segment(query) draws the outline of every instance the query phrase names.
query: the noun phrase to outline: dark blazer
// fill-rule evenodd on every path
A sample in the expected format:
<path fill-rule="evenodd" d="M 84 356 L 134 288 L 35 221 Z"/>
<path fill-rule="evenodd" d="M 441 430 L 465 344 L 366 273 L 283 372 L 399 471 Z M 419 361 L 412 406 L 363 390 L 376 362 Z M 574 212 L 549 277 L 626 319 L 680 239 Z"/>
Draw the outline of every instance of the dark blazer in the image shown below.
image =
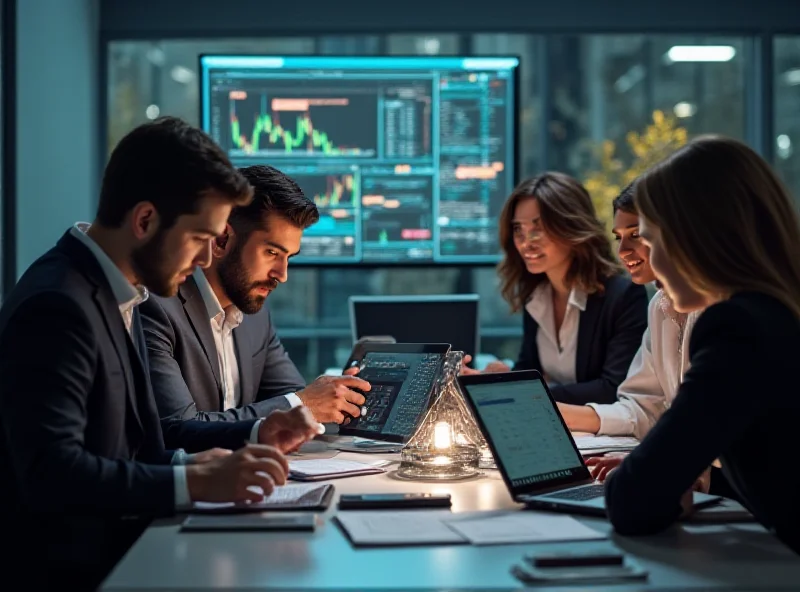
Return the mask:
<path fill-rule="evenodd" d="M 150 375 L 160 415 L 165 418 L 194 419 L 210 421 L 228 421 L 263 417 L 276 409 L 287 409 L 290 405 L 283 395 L 301 390 L 305 385 L 301 375 L 286 353 L 274 329 L 267 305 L 254 315 L 244 315 L 243 321 L 233 332 L 238 364 L 242 403 L 238 408 L 224 411 L 224 399 L 217 351 L 205 302 L 194 278 L 190 276 L 181 287 L 177 296 L 172 298 L 152 297 L 140 306 L 150 362 Z"/>
<path fill-rule="evenodd" d="M 800 356 L 800 322 L 787 307 L 772 297 L 755 293 L 739 293 L 726 301 L 708 308 L 697 321 L 690 340 L 690 367 L 671 406 L 639 445 L 607 480 L 606 495 L 610 520 L 619 533 L 630 535 L 654 533 L 667 527 L 680 516 L 680 497 L 715 459 L 720 458 L 723 473 L 741 501 L 765 527 L 772 529 L 795 552 L 800 553 L 800 512 L 793 473 L 797 424 L 800 408 L 797 367 Z"/>
<path fill-rule="evenodd" d="M 255 422 L 232 425 L 230 430 L 209 430 L 210 425 L 200 422 L 160 422 L 149 383 L 147 370 L 137 351 L 144 346 L 138 315 L 134 316 L 133 340 L 126 329 L 112 290 L 96 258 L 79 240 L 67 233 L 55 247 L 29 267 L 0 311 L 0 473 L 3 477 L 0 493 L 0 530 L 15 553 L 2 559 L 22 558 L 30 551 L 39 563 L 31 577 L 45 577 L 49 572 L 61 586 L 66 582 L 88 585 L 104 575 L 143 529 L 147 521 L 122 519 L 127 515 L 151 516 L 172 513 L 175 508 L 172 455 L 164 444 L 198 450 L 216 446 L 240 447 Z"/>
<path fill-rule="evenodd" d="M 647 324 L 648 298 L 644 287 L 633 283 L 627 276 L 617 275 L 604 281 L 605 291 L 587 296 L 586 310 L 581 312 L 578 333 L 576 360 L 576 384 L 557 385 L 550 390 L 557 401 L 571 404 L 602 403 L 614 403 L 617 399 L 617 388 L 626 377 L 630 365 L 641 343 Z M 528 312 L 523 309 L 523 340 L 518 360 L 513 370 L 541 369 L 536 339 L 538 324 Z"/>

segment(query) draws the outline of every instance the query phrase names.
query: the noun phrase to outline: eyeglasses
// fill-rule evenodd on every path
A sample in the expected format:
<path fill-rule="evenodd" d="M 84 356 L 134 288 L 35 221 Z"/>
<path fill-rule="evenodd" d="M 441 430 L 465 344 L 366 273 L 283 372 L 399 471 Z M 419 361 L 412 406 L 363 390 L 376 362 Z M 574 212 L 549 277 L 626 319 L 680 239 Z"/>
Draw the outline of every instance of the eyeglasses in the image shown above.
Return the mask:
<path fill-rule="evenodd" d="M 514 235 L 519 239 L 521 239 L 526 242 L 540 242 L 546 238 L 546 234 L 543 230 L 539 229 L 533 229 L 526 232 L 518 227 L 514 229 Z"/>

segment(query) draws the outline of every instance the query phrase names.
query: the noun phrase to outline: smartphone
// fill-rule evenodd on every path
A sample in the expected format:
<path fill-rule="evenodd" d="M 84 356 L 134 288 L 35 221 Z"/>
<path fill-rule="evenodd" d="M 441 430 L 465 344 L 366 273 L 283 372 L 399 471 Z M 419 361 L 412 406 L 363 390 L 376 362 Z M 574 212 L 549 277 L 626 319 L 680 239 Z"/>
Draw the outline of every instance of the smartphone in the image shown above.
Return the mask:
<path fill-rule="evenodd" d="M 339 510 L 402 509 L 447 508 L 451 507 L 451 496 L 447 494 L 415 493 L 391 493 L 387 494 L 342 494 L 339 499 Z"/>
<path fill-rule="evenodd" d="M 592 585 L 617 583 L 632 580 L 646 580 L 649 575 L 647 571 L 639 566 L 629 562 L 621 565 L 601 565 L 581 567 L 560 567 L 544 568 L 523 564 L 514 565 L 511 570 L 513 575 L 525 583 L 536 584 L 587 584 Z"/>
<path fill-rule="evenodd" d="M 539 568 L 588 567 L 606 566 L 623 566 L 625 558 L 622 553 L 613 551 L 604 552 L 584 551 L 576 552 L 539 553 L 525 557 L 525 559 L 532 567 Z"/>

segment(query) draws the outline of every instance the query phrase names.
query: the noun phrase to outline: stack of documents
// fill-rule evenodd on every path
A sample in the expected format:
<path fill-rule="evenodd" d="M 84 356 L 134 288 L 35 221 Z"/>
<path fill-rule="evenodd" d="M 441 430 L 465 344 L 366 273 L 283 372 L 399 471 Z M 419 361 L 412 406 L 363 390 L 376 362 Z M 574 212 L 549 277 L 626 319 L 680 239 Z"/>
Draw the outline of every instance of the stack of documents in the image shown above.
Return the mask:
<path fill-rule="evenodd" d="M 355 476 L 375 474 L 386 472 L 384 466 L 390 464 L 388 461 L 378 461 L 367 463 L 334 458 L 326 459 L 293 460 L 289 462 L 289 478 L 298 481 L 316 481 Z"/>
<path fill-rule="evenodd" d="M 587 435 L 589 436 L 575 436 L 574 440 L 580 452 L 585 455 L 594 454 L 601 454 L 614 451 L 625 452 L 633 450 L 639 443 L 638 439 L 631 437 L 623 437 L 601 436 Z"/>
<path fill-rule="evenodd" d="M 336 519 L 355 546 L 391 546 L 445 544 L 468 544 L 481 545 L 596 540 L 607 539 L 606 535 L 589 528 L 570 516 L 522 510 L 486 512 L 453 513 L 447 510 L 407 510 L 399 512 L 369 511 L 338 512 Z"/>

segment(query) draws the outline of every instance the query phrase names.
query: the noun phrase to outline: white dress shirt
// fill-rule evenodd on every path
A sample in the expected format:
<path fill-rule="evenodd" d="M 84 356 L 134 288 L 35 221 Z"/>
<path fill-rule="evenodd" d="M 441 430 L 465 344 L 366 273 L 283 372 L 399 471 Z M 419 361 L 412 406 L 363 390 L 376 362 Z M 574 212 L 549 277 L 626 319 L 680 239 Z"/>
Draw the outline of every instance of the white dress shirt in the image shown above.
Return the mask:
<path fill-rule="evenodd" d="M 120 312 L 129 335 L 132 329 L 132 318 L 135 307 L 148 298 L 148 293 L 145 287 L 132 285 L 117 266 L 95 241 L 86 234 L 91 224 L 79 221 L 70 231 L 71 235 L 77 239 L 89 249 L 95 257 L 109 283 L 113 294 L 118 303 Z M 182 465 L 173 465 L 175 505 L 177 509 L 183 509 L 189 507 L 191 503 L 186 476 L 186 468 Z M 176 455 L 173 461 L 184 457 Z"/>
<path fill-rule="evenodd" d="M 589 403 L 600 417 L 600 429 L 598 434 L 614 436 L 634 436 L 641 440 L 653 426 L 675 398 L 684 375 L 689 366 L 689 342 L 692 328 L 702 311 L 683 315 L 675 312 L 668 297 L 660 290 L 650 301 L 648 316 L 648 326 L 643 336 L 642 343 L 632 362 L 626 380 L 618 387 L 618 401 L 612 404 Z"/>
<path fill-rule="evenodd" d="M 587 294 L 583 291 L 574 287 L 570 293 L 563 321 L 556 339 L 555 322 L 551 283 L 544 281 L 537 286 L 525 307 L 527 311 L 538 324 L 536 343 L 541 369 L 548 379 L 548 383 L 565 384 L 577 383 L 576 372 L 576 356 L 580 313 L 586 310 Z"/>
<path fill-rule="evenodd" d="M 233 337 L 233 330 L 240 325 L 243 319 L 243 314 L 237 307 L 232 304 L 223 309 L 202 269 L 197 268 L 193 276 L 205 304 L 209 317 L 217 351 L 224 398 L 224 410 L 238 407 L 242 401 L 240 377 L 235 343 Z M 299 406 L 303 403 L 295 393 L 284 394 L 291 407 Z M 257 430 L 258 422 L 254 428 L 254 435 Z"/>

